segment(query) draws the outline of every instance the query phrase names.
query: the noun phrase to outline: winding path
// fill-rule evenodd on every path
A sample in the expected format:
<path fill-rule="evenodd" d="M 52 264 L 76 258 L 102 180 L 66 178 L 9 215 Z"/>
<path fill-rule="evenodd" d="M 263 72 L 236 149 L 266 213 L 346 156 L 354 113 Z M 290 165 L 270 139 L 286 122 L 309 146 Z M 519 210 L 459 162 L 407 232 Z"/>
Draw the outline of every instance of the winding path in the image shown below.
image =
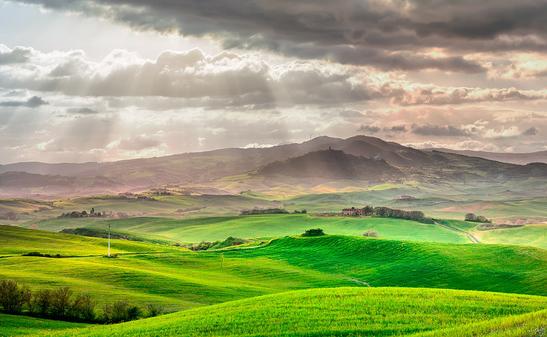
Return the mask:
<path fill-rule="evenodd" d="M 439 225 L 450 230 L 458 232 L 464 234 L 471 242 L 476 244 L 480 243 L 480 241 L 477 237 L 470 233 L 461 229 L 445 224 L 440 223 L 436 221 L 435 220 L 435 224 Z"/>

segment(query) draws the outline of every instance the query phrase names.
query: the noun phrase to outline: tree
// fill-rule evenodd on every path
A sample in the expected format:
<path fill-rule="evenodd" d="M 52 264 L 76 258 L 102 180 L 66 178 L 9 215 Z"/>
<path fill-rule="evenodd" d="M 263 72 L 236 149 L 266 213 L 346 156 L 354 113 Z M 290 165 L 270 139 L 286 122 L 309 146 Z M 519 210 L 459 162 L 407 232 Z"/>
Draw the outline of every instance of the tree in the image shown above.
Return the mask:
<path fill-rule="evenodd" d="M 72 292 L 69 287 L 61 287 L 51 292 L 51 296 L 50 313 L 53 317 L 58 318 L 64 318 L 68 316 L 68 312 L 70 308 Z"/>
<path fill-rule="evenodd" d="M 104 321 L 108 323 L 116 323 L 128 321 L 136 319 L 141 315 L 141 310 L 137 306 L 131 305 L 126 301 L 117 301 L 112 304 L 105 305 L 103 309 Z"/>
<path fill-rule="evenodd" d="M 79 294 L 74 300 L 70 306 L 69 311 L 69 316 L 74 319 L 85 321 L 90 321 L 94 320 L 95 316 L 95 303 L 88 294 Z"/>
<path fill-rule="evenodd" d="M 37 291 L 32 298 L 30 309 L 32 312 L 43 316 L 48 315 L 50 309 L 51 303 L 51 291 L 47 289 Z"/>
<path fill-rule="evenodd" d="M 316 229 L 309 229 L 305 231 L 302 235 L 304 237 L 308 237 L 321 236 L 325 235 L 324 231 L 322 229 L 318 228 Z"/>
<path fill-rule="evenodd" d="M 16 314 L 21 312 L 25 304 L 28 304 L 31 298 L 31 294 L 30 290 L 26 287 L 20 287 L 16 281 L 10 280 L 4 280 L 0 282 L 0 304 L 5 312 L 13 314 Z"/>
<path fill-rule="evenodd" d="M 146 308 L 147 316 L 148 317 L 154 317 L 162 314 L 164 311 L 163 307 L 157 305 L 151 304 L 147 304 Z"/>

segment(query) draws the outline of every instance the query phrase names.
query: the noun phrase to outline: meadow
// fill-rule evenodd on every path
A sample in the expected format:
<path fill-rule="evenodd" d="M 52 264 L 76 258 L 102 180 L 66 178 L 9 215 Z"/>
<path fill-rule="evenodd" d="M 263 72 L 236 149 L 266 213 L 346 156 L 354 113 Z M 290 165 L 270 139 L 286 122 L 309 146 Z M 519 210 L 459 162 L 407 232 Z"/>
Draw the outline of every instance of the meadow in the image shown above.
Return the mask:
<path fill-rule="evenodd" d="M 48 334 L 57 332 L 61 330 L 80 328 L 88 326 L 87 324 L 67 322 L 22 316 L 0 314 L 0 337 L 23 336 L 36 336 L 40 334 Z"/>
<path fill-rule="evenodd" d="M 109 223 L 115 232 L 131 234 L 161 240 L 169 240 L 175 242 L 193 242 L 223 240 L 229 236 L 251 239 L 260 238 L 271 238 L 289 235 L 295 235 L 303 233 L 306 229 L 319 227 L 329 234 L 360 236 L 368 230 L 374 230 L 380 238 L 400 240 L 429 241 L 452 243 L 462 243 L 469 242 L 465 235 L 434 224 L 426 224 L 409 220 L 367 217 L 363 218 L 320 216 L 302 214 L 272 215 L 205 217 L 182 219 L 177 219 L 154 217 L 141 217 L 125 219 L 98 219 L 94 218 L 72 219 L 50 219 L 33 224 L 33 228 L 56 231 L 66 228 L 88 227 L 104 230 Z"/>
<path fill-rule="evenodd" d="M 308 238 L 288 237 L 273 240 L 257 246 L 231 248 L 213 251 L 195 252 L 169 245 L 112 240 L 112 248 L 119 256 L 114 259 L 105 258 L 107 240 L 5 226 L 0 226 L 0 237 L 15 238 L 3 241 L 0 252 L 0 279 L 13 279 L 34 289 L 69 286 L 76 292 L 90 293 L 100 304 L 127 298 L 140 306 L 150 303 L 163 306 L 169 312 L 256 296 L 300 289 L 347 286 L 363 287 L 372 286 L 420 287 L 466 289 L 546 295 L 547 254 L 545 250 L 529 247 L 488 245 L 452 244 L 409 242 L 345 236 L 328 236 Z M 74 257 L 50 258 L 20 255 L 34 251 Z"/>
<path fill-rule="evenodd" d="M 278 201 L 261 194 L 246 193 L 240 196 L 160 196 L 155 200 L 129 200 L 105 196 L 36 203 L 18 200 L 8 202 L 9 207 L 28 210 L 15 223 L 24 227 L 0 226 L 0 279 L 12 279 L 35 290 L 68 286 L 76 293 L 87 293 L 96 301 L 98 310 L 105 304 L 127 299 L 138 306 L 157 305 L 170 315 L 107 326 L 86 325 L 20 316 L 0 315 L 0 336 L 30 335 L 51 336 L 160 336 L 177 335 L 200 336 L 472 336 L 532 336 L 544 327 L 547 305 L 547 257 L 544 223 L 506 229 L 480 230 L 478 224 L 452 219 L 440 219 L 433 225 L 407 220 L 372 217 L 358 218 L 309 214 L 294 214 L 238 216 L 239 209 L 252 208 L 254 201 L 266 206 L 286 206 L 290 209 L 328 209 L 369 202 L 371 197 L 393 207 L 427 210 L 446 203 L 441 199 L 423 198 L 407 201 L 395 200 L 402 187 L 378 186 L 368 191 L 299 196 Z M 104 232 L 109 224 L 113 233 L 125 235 L 136 241 L 112 239 L 112 252 L 117 258 L 105 258 L 107 243 L 106 239 L 59 233 L 63 229 L 86 228 Z M 189 243 L 223 240 L 230 236 L 251 240 L 249 244 L 213 250 L 195 252 L 183 247 Z M 58 218 L 61 212 L 92 208 L 98 211 L 115 211 L 130 214 L 128 218 Z M 305 238 L 299 235 L 309 228 L 321 228 L 329 235 Z M 496 206 L 524 207 L 524 201 L 495 201 Z M 54 258 L 24 255 L 32 252 L 61 256 Z M 362 237 L 368 231 L 376 232 L 378 238 Z M 471 235 L 480 240 L 480 244 L 472 244 Z M 531 208 L 544 202 L 539 199 Z"/>
<path fill-rule="evenodd" d="M 329 288 L 297 291 L 236 301 L 138 321 L 108 326 L 103 326 L 41 334 L 44 336 L 172 336 L 176 335 L 193 336 L 399 336 L 446 329 L 477 322 L 538 311 L 546 307 L 547 301 L 544 297 L 502 294 L 467 291 L 397 288 Z"/>

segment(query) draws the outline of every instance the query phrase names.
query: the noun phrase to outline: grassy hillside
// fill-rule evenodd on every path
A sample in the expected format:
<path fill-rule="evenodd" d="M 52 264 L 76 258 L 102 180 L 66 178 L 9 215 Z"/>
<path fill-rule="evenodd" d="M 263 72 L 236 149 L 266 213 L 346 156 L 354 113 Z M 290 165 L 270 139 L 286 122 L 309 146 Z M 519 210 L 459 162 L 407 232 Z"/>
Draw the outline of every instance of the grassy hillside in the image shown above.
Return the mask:
<path fill-rule="evenodd" d="M 40 222 L 35 226 L 40 229 L 59 231 L 64 228 L 85 227 L 105 228 L 107 223 L 111 224 L 114 231 L 133 234 L 146 235 L 152 238 L 184 242 L 192 242 L 222 240 L 229 236 L 245 238 L 266 238 L 300 234 L 311 227 L 320 227 L 330 234 L 361 236 L 366 230 L 375 230 L 381 238 L 400 240 L 431 241 L 453 243 L 462 243 L 469 242 L 465 235 L 436 225 L 398 219 L 380 218 L 316 217 L 304 214 L 290 214 L 288 215 L 268 215 L 213 217 L 181 219 L 152 218 L 148 217 L 113 220 L 79 219 L 53 219 Z"/>
<path fill-rule="evenodd" d="M 19 255 L 31 252 L 38 252 L 46 254 L 60 254 L 64 256 L 75 256 L 106 255 L 107 249 L 107 241 L 102 239 L 57 233 L 27 229 L 14 226 L 6 226 L 0 225 L 0 256 L 11 255 Z M 162 245 L 152 245 L 138 242 L 123 240 L 112 240 L 112 254 L 153 252 L 158 251 L 173 250 L 174 248 Z"/>
<path fill-rule="evenodd" d="M 0 258 L 0 279 L 15 279 L 36 289 L 68 285 L 78 292 L 88 292 L 101 303 L 128 298 L 138 304 L 156 303 L 171 311 L 295 289 L 341 286 L 392 286 L 470 289 L 545 295 L 547 280 L 544 271 L 547 267 L 547 251 L 528 247 L 506 246 L 462 245 L 418 243 L 336 236 L 312 238 L 285 238 L 274 240 L 271 244 L 258 247 L 196 253 L 180 248 L 156 244 L 136 243 L 120 240 L 113 240 L 113 250 L 121 252 L 117 259 L 108 259 L 103 257 L 106 240 L 0 226 L 0 237 L 5 238 L 0 247 L 6 257 Z M 37 251 L 79 256 L 68 258 L 52 258 L 21 256 L 15 253 Z"/>
<path fill-rule="evenodd" d="M 137 243 L 121 240 L 112 240 L 112 251 L 120 253 L 119 258 L 111 259 L 102 257 L 106 251 L 106 240 L 4 226 L 0 226 L 0 255 L 0 279 L 14 279 L 35 289 L 62 286 L 70 286 L 75 292 L 90 293 L 100 304 L 120 299 L 129 299 L 134 303 L 142 305 L 152 303 L 161 305 L 170 311 L 283 291 L 316 287 L 352 285 L 351 281 L 310 269 L 291 266 L 287 263 L 264 258 L 238 259 L 223 258 L 217 255 L 190 252 L 186 249 L 155 244 Z M 55 254 L 79 256 L 67 258 L 52 258 L 23 256 L 19 254 L 32 251 Z"/>
<path fill-rule="evenodd" d="M 497 318 L 477 323 L 468 324 L 454 328 L 443 329 L 425 333 L 420 333 L 411 336 L 416 337 L 473 337 L 477 336 L 488 337 L 533 337 L 544 336 L 547 325 L 547 309 L 526 314 Z"/>
<path fill-rule="evenodd" d="M 48 334 L 57 332 L 61 330 L 80 328 L 87 326 L 87 324 L 65 322 L 23 316 L 19 316 L 0 314 L 0 337 L 25 336 L 25 335 L 32 336 L 36 336 L 39 334 Z"/>
<path fill-rule="evenodd" d="M 312 238 L 301 238 L 287 237 L 272 241 L 270 245 L 257 249 L 245 249 L 228 251 L 223 254 L 228 257 L 239 258 L 264 257 L 289 263 L 294 266 L 316 270 L 375 286 L 433 287 L 440 288 L 466 289 L 547 295 L 547 276 L 544 271 L 547 270 L 547 250 L 529 247 L 490 245 L 462 245 L 431 243 L 419 243 L 337 236 L 325 236 Z"/>
<path fill-rule="evenodd" d="M 477 230 L 472 233 L 479 238 L 482 242 L 506 244 L 525 245 L 540 247 L 540 248 L 547 249 L 547 224 L 533 224 L 522 227 L 500 229 L 481 231 Z"/>
<path fill-rule="evenodd" d="M 115 325 L 94 327 L 45 335 L 66 336 L 218 336 L 353 336 L 357 335 L 390 336 L 428 331 L 458 326 L 505 316 L 522 314 L 542 310 L 547 304 L 547 300 L 542 297 L 461 291 L 422 289 L 388 288 L 338 288 L 334 289 L 316 289 L 278 294 L 232 302 L 144 320 Z"/>

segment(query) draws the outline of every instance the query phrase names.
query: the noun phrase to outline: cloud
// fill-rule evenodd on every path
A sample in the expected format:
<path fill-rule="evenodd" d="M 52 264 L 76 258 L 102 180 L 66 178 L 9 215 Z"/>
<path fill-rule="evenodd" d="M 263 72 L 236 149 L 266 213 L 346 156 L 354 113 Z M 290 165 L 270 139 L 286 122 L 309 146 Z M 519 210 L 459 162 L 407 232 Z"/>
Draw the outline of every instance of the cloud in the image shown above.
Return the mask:
<path fill-rule="evenodd" d="M 11 49 L 4 45 L 0 44 L 0 66 L 2 65 L 22 63 L 29 61 L 32 49 L 28 48 L 18 47 Z"/>
<path fill-rule="evenodd" d="M 380 127 L 368 125 L 361 125 L 357 130 L 358 132 L 362 132 L 370 134 L 372 134 L 380 132 L 382 130 Z"/>
<path fill-rule="evenodd" d="M 282 54 L 304 58 L 320 58 L 342 63 L 371 65 L 376 67 L 394 69 L 437 69 L 460 72 L 483 72 L 483 64 L 460 56 L 469 52 L 530 51 L 545 52 L 547 48 L 547 7 L 544 0 L 451 1 L 345 0 L 327 2 L 312 0 L 302 0 L 297 2 L 260 0 L 123 0 L 114 2 L 101 0 L 48 1 L 44 0 L 18 0 L 25 3 L 39 4 L 48 9 L 69 11 L 103 18 L 128 25 L 136 30 L 149 30 L 164 33 L 177 33 L 185 36 L 210 37 L 223 41 L 225 47 L 259 49 L 274 51 Z M 443 55 L 430 54 L 434 48 L 443 50 Z"/>
<path fill-rule="evenodd" d="M 450 125 L 438 126 L 440 125 L 418 125 L 414 124 L 412 127 L 412 133 L 423 136 L 448 137 L 462 137 L 469 136 L 469 132 L 463 129 Z"/>
<path fill-rule="evenodd" d="M 161 143 L 159 140 L 145 135 L 139 135 L 132 138 L 126 138 L 121 140 L 118 145 L 118 148 L 125 150 L 138 151 L 159 146 Z"/>
<path fill-rule="evenodd" d="M 67 113 L 72 114 L 77 114 L 88 115 L 96 114 L 100 113 L 96 110 L 90 108 L 84 107 L 80 108 L 71 108 L 67 109 Z"/>
<path fill-rule="evenodd" d="M 36 96 L 34 96 L 24 101 L 6 101 L 0 102 L 0 107 L 22 107 L 35 108 L 40 106 L 50 104 L 44 100 L 40 97 Z"/>
<path fill-rule="evenodd" d="M 33 59 L 23 66 L 16 64 L 6 65 L 0 75 L 0 86 L 9 89 L 24 89 L 32 91 L 59 93 L 71 96 L 108 97 L 113 100 L 118 97 L 161 97 L 181 99 L 175 104 L 157 101 L 159 105 L 176 107 L 182 105 L 190 107 L 259 109 L 300 105 L 331 105 L 389 99 L 396 105 L 438 105 L 527 100 L 547 100 L 547 90 L 522 90 L 515 88 L 446 87 L 416 83 L 396 77 L 390 77 L 363 67 L 339 65 L 321 61 L 287 61 L 283 63 L 268 64 L 258 54 L 242 55 L 231 52 L 223 52 L 217 55 L 209 56 L 197 49 L 183 52 L 165 51 L 154 60 L 145 59 L 123 50 L 114 50 L 100 62 L 90 61 L 82 51 L 72 50 L 63 52 L 45 53 L 33 50 Z M 348 109 L 339 116 L 347 118 L 352 109 Z M 90 113 L 91 111 L 70 110 L 71 113 Z"/>
<path fill-rule="evenodd" d="M 164 51 L 156 60 L 147 60 L 122 50 L 114 51 L 100 62 L 94 62 L 86 59 L 85 55 L 80 51 L 57 52 L 53 54 L 36 52 L 31 70 L 14 65 L 7 68 L 0 74 L 0 86 L 7 88 L 61 93 L 69 96 L 140 97 L 154 96 L 186 99 L 185 105 L 192 106 L 224 107 L 235 106 L 288 106 L 302 104 L 330 104 L 365 101 L 380 96 L 379 91 L 367 82 L 366 73 L 343 67 L 314 62 L 293 62 L 272 66 L 255 56 L 243 56 L 228 52 L 224 52 L 214 56 L 206 56 L 199 50 L 195 49 L 185 52 Z"/>
<path fill-rule="evenodd" d="M 406 126 L 404 125 L 396 125 L 398 126 L 387 127 L 389 128 L 384 128 L 385 131 L 391 132 L 395 132 L 397 133 L 401 132 L 406 132 L 407 130 Z"/>
<path fill-rule="evenodd" d="M 409 84 L 405 87 L 397 87 L 397 83 L 385 85 L 384 90 L 385 94 L 391 96 L 392 102 L 401 105 L 450 105 L 471 103 L 484 102 L 528 101 L 537 100 L 543 100 L 547 99 L 547 90 L 521 90 L 514 88 L 506 88 L 498 89 L 471 87 L 453 87 L 425 86 L 417 84 Z"/>

